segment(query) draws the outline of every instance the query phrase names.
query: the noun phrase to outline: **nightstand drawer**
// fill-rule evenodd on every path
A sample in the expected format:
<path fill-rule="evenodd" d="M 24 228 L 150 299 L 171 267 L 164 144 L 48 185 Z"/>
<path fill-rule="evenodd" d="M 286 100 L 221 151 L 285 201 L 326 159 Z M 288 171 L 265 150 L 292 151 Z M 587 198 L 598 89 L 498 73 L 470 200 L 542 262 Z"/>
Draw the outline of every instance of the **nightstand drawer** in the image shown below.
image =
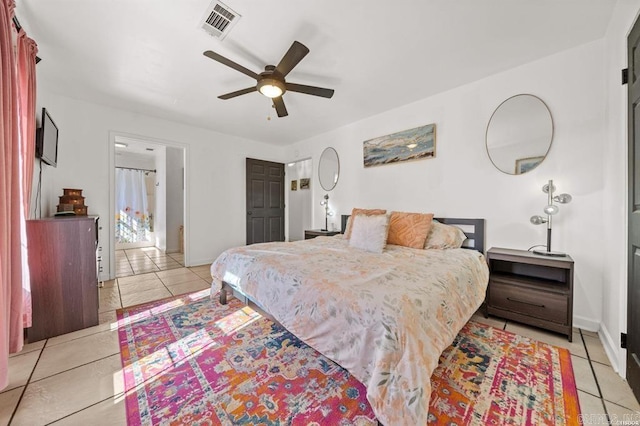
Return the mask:
<path fill-rule="evenodd" d="M 515 286 L 495 281 L 491 281 L 489 295 L 489 304 L 493 307 L 519 313 L 533 317 L 562 324 L 567 324 L 567 314 L 569 306 L 569 298 L 565 295 Z"/>

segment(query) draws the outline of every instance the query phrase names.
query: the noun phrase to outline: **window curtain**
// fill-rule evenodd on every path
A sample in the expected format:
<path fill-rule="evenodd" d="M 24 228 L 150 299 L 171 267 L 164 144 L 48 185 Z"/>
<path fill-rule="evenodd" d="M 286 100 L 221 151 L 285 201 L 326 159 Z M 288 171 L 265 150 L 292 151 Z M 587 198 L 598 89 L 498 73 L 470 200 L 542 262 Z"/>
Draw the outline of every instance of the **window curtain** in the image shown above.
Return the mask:
<path fill-rule="evenodd" d="M 0 0 L 0 390 L 8 385 L 8 354 L 22 350 L 23 344 L 23 323 L 30 323 L 30 301 L 28 289 L 28 280 L 24 282 L 27 291 L 23 294 L 23 254 L 25 238 L 25 219 L 29 201 L 26 197 L 31 190 L 33 167 L 33 148 L 35 137 L 35 43 L 22 32 L 19 35 L 13 25 L 12 19 L 15 7 L 14 0 Z M 27 315 L 23 317 L 25 294 L 27 302 Z M 23 62 L 31 60 L 31 64 Z"/>
<path fill-rule="evenodd" d="M 116 241 L 122 243 L 131 243 L 149 241 L 149 236 L 150 226 L 146 187 L 145 182 L 145 172 L 141 170 L 133 170 L 116 168 Z"/>
<path fill-rule="evenodd" d="M 32 326 L 32 312 L 31 293 L 27 258 L 26 233 L 26 226 L 25 219 L 29 216 L 35 154 L 36 124 L 35 118 L 36 114 L 36 55 L 38 50 L 35 41 L 28 37 L 22 28 L 18 33 L 16 54 L 17 58 L 17 75 L 19 102 L 20 148 L 20 165 L 22 193 L 21 230 L 22 248 L 22 279 L 23 327 L 27 328 Z"/>
<path fill-rule="evenodd" d="M 15 5 L 13 0 L 0 0 L 0 390 L 8 385 L 8 353 L 21 350 L 23 344 L 22 333 L 22 278 L 20 216 L 21 201 L 19 160 L 20 156 L 19 143 L 17 76 L 13 44 L 15 33 L 11 20 Z"/>

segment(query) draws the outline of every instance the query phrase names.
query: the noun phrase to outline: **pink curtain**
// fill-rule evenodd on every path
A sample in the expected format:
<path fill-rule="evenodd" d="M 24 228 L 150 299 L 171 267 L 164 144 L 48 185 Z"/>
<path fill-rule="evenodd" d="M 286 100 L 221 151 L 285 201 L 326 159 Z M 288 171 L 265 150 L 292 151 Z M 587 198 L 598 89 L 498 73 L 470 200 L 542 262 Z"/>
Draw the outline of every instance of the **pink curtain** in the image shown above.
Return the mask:
<path fill-rule="evenodd" d="M 26 35 L 22 28 L 18 33 L 16 54 L 17 58 L 17 73 L 19 112 L 21 168 L 22 204 L 23 210 L 21 216 L 22 238 L 23 242 L 22 253 L 23 276 L 22 280 L 23 328 L 31 327 L 32 314 L 31 303 L 31 294 L 27 261 L 26 228 L 24 221 L 29 215 L 32 186 L 35 151 L 36 125 L 35 117 L 36 111 L 36 76 L 35 72 L 37 48 L 36 43 Z"/>
<path fill-rule="evenodd" d="M 23 347 L 22 308 L 22 270 L 20 212 L 22 207 L 21 198 L 21 189 L 18 112 L 17 71 L 13 41 L 16 34 L 11 21 L 15 5 L 13 0 L 0 0 L 0 390 L 8 385 L 8 353 L 19 351 Z"/>
<path fill-rule="evenodd" d="M 17 47 L 18 88 L 20 96 L 20 106 L 19 111 L 20 115 L 21 135 L 23 143 L 21 143 L 21 149 L 23 165 L 22 177 L 23 193 L 23 204 L 26 217 L 30 208 L 35 151 L 36 125 L 35 116 L 36 118 L 36 57 L 38 50 L 35 41 L 28 37 L 22 28 L 18 34 Z"/>

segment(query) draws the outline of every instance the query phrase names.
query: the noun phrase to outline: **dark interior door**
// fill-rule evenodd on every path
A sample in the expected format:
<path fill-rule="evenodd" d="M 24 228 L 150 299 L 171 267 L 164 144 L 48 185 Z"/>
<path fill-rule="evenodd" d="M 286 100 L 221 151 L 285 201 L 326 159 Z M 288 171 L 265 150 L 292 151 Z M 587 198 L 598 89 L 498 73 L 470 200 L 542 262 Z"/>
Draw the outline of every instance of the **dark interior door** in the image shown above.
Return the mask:
<path fill-rule="evenodd" d="M 628 38 L 628 129 L 629 147 L 628 151 L 629 161 L 629 228 L 628 232 L 629 248 L 628 304 L 627 339 L 627 366 L 626 377 L 637 399 L 640 400 L 640 80 L 637 76 L 640 72 L 640 24 L 637 20 Z"/>
<path fill-rule="evenodd" d="M 246 204 L 247 244 L 277 241 L 284 241 L 285 237 L 284 226 L 284 164 L 247 158 L 246 163 Z"/>

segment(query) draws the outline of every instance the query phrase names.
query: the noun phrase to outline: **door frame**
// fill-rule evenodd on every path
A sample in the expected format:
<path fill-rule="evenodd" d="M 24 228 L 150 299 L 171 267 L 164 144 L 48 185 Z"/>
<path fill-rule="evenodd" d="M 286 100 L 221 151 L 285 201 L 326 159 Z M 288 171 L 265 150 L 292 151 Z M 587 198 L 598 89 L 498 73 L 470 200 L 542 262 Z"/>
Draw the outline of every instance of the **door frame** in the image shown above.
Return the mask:
<path fill-rule="evenodd" d="M 633 311 L 639 309 L 638 290 L 639 283 L 634 279 L 637 274 L 635 258 L 638 256 L 634 252 L 638 244 L 638 213 L 634 206 L 635 197 L 638 183 L 635 174 L 640 165 L 636 163 L 636 155 L 637 143 L 634 138 L 640 131 L 636 126 L 634 119 L 634 110 L 633 106 L 634 100 L 640 99 L 640 80 L 634 80 L 633 59 L 631 55 L 631 48 L 632 44 L 637 46 L 640 39 L 640 17 L 636 16 L 633 24 L 626 38 L 627 64 L 628 69 L 626 109 L 627 115 L 627 159 L 628 163 L 627 176 L 628 180 L 627 207 L 627 272 L 626 328 L 627 340 L 625 359 L 626 363 L 624 376 L 632 390 L 636 399 L 640 400 L 640 369 L 636 351 L 640 348 L 638 343 L 640 339 L 640 330 L 638 330 L 638 313 Z M 640 70 L 635 70 L 636 76 Z"/>
<path fill-rule="evenodd" d="M 108 270 L 101 273 L 100 280 L 108 280 L 115 279 L 115 232 L 112 232 L 115 228 L 115 142 L 116 138 L 137 140 L 143 142 L 174 148 L 183 149 L 184 157 L 184 170 L 183 174 L 184 180 L 183 214 L 184 220 L 184 266 L 190 266 L 190 219 L 187 208 L 190 204 L 190 196 L 189 173 L 190 168 L 189 159 L 189 145 L 175 141 L 159 139 L 153 137 L 116 131 L 109 131 L 108 143 L 109 169 L 109 212 L 108 225 L 109 257 Z"/>
<path fill-rule="evenodd" d="M 281 231 L 279 239 L 275 240 L 265 238 L 266 241 L 259 241 L 257 242 L 287 241 L 286 216 L 287 201 L 285 198 L 286 164 L 281 162 L 272 161 L 249 157 L 245 157 L 245 162 L 245 241 L 247 245 L 256 243 L 250 236 L 252 228 L 250 224 L 253 207 L 251 201 L 251 179 L 252 173 L 250 167 L 250 163 L 260 163 L 261 165 L 270 167 L 277 166 L 282 172 L 280 184 L 280 197 L 282 205 L 276 210 L 281 210 Z M 265 228 L 265 233 L 269 231 Z M 270 210 L 265 207 L 264 210 Z"/>

